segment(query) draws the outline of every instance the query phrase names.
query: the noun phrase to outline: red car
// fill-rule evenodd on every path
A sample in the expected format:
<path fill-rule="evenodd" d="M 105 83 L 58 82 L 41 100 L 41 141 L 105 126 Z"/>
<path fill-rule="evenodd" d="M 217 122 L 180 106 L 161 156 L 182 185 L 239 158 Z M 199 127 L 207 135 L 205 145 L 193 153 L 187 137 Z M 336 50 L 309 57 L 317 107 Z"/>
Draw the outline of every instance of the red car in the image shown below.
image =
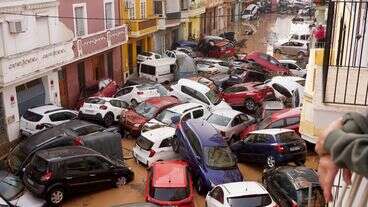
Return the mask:
<path fill-rule="evenodd" d="M 234 85 L 225 89 L 221 94 L 225 101 L 232 106 L 243 106 L 249 111 L 253 111 L 257 109 L 257 106 L 261 105 L 261 103 L 265 100 L 266 100 L 270 99 L 274 97 L 274 92 L 272 88 L 263 84 L 264 83 L 258 82 L 251 82 L 249 83 L 243 83 Z"/>
<path fill-rule="evenodd" d="M 121 115 L 121 122 L 123 129 L 126 129 L 131 135 L 136 136 L 140 133 L 142 126 L 149 120 L 155 117 L 162 111 L 167 108 L 174 106 L 180 103 L 178 99 L 174 97 L 170 96 L 164 96 L 160 97 L 156 97 L 150 98 L 139 104 L 133 109 L 127 111 L 123 111 Z"/>
<path fill-rule="evenodd" d="M 240 135 L 240 137 L 244 139 L 244 138 L 248 136 L 250 132 L 257 130 L 265 129 L 278 128 L 284 128 L 291 129 L 298 133 L 299 135 L 299 130 L 300 118 L 301 108 L 299 107 L 297 108 L 292 108 L 281 110 L 272 114 L 259 123 L 251 125 L 243 130 L 243 131 Z"/>
<path fill-rule="evenodd" d="M 97 85 L 82 91 L 76 105 L 76 109 L 79 109 L 83 104 L 86 98 L 93 97 L 113 97 L 118 90 L 119 86 L 118 85 L 115 81 L 109 80 L 103 80 Z"/>
<path fill-rule="evenodd" d="M 216 58 L 222 58 L 231 57 L 235 56 L 236 50 L 233 44 L 228 40 L 224 38 L 216 36 L 206 36 L 199 42 L 198 47 L 199 51 L 205 56 Z"/>
<path fill-rule="evenodd" d="M 194 207 L 193 198 L 193 189 L 192 182 L 190 174 L 188 170 L 188 165 L 185 161 L 177 160 L 173 160 L 169 161 L 159 161 L 155 163 L 151 166 L 146 185 L 145 196 L 145 201 L 156 204 L 160 206 L 169 206 L 190 207 Z"/>
<path fill-rule="evenodd" d="M 291 75 L 291 74 L 290 70 L 282 66 L 280 62 L 278 60 L 271 56 L 267 54 L 258 52 L 252 52 L 246 56 L 246 60 L 254 62 L 262 66 L 263 70 L 272 74 L 281 75 Z"/>

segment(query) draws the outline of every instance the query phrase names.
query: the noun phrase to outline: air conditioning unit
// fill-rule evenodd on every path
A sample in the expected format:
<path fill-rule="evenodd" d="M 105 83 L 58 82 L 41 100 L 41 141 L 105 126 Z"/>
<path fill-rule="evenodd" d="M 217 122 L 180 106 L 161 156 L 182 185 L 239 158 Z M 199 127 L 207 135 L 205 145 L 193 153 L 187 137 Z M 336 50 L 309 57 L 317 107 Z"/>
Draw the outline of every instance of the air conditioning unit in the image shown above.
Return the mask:
<path fill-rule="evenodd" d="M 9 32 L 13 34 L 22 33 L 26 31 L 26 30 L 25 26 L 24 21 L 20 20 L 14 20 L 12 21 L 8 21 L 9 27 Z"/>

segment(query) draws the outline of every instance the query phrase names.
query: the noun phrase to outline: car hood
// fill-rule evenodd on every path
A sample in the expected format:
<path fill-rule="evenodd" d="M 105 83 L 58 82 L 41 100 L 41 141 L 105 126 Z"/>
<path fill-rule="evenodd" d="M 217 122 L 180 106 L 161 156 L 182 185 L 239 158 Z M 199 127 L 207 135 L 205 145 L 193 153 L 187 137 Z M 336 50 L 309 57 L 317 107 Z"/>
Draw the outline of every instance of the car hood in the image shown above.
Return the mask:
<path fill-rule="evenodd" d="M 125 120 L 131 123 L 138 124 L 143 124 L 148 120 L 145 117 L 139 114 L 132 110 L 129 110 L 125 112 Z"/>
<path fill-rule="evenodd" d="M 213 107 L 212 111 L 223 109 L 232 109 L 230 105 L 224 101 L 222 100 L 221 102 Z"/>
<path fill-rule="evenodd" d="M 241 173 L 237 167 L 236 168 L 227 170 L 224 170 L 208 169 L 206 177 L 210 180 L 209 181 L 215 185 L 216 185 L 233 182 L 238 182 L 243 181 L 243 177 Z"/>

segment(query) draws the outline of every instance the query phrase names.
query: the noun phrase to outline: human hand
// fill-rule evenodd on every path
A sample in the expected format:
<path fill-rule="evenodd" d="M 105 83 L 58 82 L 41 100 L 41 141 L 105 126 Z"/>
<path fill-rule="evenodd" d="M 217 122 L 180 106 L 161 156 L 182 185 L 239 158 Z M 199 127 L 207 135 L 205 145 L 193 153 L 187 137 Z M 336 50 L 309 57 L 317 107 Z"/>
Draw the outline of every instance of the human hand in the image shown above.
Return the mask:
<path fill-rule="evenodd" d="M 322 155 L 328 154 L 326 150 L 324 148 L 324 144 L 327 137 L 329 133 L 336 129 L 341 128 L 342 126 L 342 118 L 340 118 L 330 124 L 324 131 L 321 135 L 317 140 L 315 147 L 315 150 L 319 156 L 324 156 Z"/>
<path fill-rule="evenodd" d="M 338 167 L 335 165 L 330 156 L 331 155 L 325 155 L 321 157 L 320 158 L 318 169 L 319 181 L 321 186 L 323 190 L 323 194 L 326 202 L 328 202 L 332 201 L 332 193 L 331 193 L 334 180 L 338 171 Z"/>

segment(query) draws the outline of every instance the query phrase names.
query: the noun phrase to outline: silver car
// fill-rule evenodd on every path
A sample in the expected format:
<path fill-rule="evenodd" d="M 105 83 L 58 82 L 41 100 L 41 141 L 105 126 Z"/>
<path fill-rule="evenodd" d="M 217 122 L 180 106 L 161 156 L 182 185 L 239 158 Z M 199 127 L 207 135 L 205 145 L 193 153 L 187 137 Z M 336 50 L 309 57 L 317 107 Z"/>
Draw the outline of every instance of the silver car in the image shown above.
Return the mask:
<path fill-rule="evenodd" d="M 274 53 L 278 54 L 282 53 L 283 54 L 299 56 L 308 56 L 309 54 L 309 43 L 306 41 L 302 41 L 288 40 L 288 41 L 276 43 L 274 46 L 273 51 L 274 49 Z"/>

